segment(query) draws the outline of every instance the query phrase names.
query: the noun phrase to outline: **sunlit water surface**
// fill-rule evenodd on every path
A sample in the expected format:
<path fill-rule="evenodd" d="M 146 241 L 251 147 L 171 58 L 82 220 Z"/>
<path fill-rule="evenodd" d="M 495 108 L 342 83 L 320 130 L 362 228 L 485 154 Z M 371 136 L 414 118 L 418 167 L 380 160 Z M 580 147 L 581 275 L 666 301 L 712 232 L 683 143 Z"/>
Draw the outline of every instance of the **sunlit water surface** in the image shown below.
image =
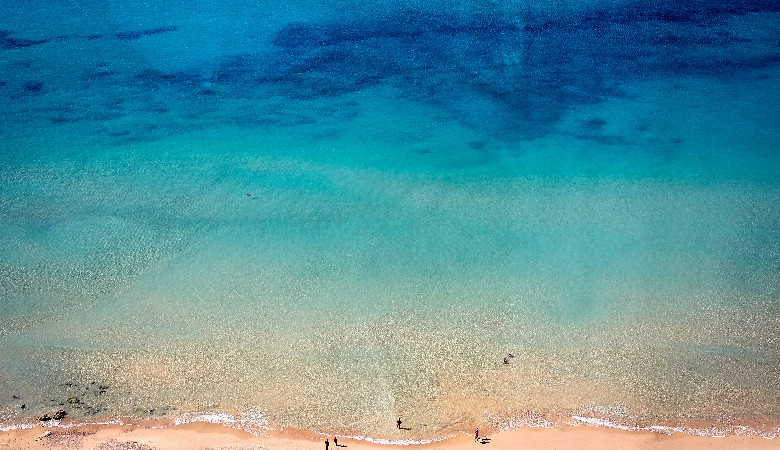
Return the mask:
<path fill-rule="evenodd" d="M 579 414 L 639 425 L 711 422 L 722 428 L 780 417 L 780 157 L 779 6 L 765 2 L 718 2 L 481 3 L 307 2 L 250 3 L 42 2 L 1 8 L 0 21 L 0 399 L 5 424 L 64 408 L 73 418 L 174 417 L 197 411 L 221 412 L 301 428 L 395 438 L 432 438 L 477 425 L 562 424 Z M 411 431 L 394 429 L 399 415 Z"/>

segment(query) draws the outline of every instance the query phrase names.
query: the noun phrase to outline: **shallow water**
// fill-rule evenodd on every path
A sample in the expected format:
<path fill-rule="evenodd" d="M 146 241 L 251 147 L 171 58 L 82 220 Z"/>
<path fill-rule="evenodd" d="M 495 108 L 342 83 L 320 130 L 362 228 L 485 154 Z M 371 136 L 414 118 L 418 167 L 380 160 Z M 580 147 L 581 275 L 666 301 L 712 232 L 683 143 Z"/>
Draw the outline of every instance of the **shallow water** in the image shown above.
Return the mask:
<path fill-rule="evenodd" d="M 0 120 L 0 387 L 4 421 L 21 420 L 62 405 L 76 418 L 179 416 L 198 411 L 223 412 L 297 427 L 372 436 L 430 438 L 485 422 L 511 424 L 542 415 L 555 423 L 578 414 L 631 423 L 668 424 L 701 420 L 732 427 L 757 417 L 779 418 L 780 244 L 778 7 L 762 2 L 633 3 L 613 2 L 530 5 L 519 3 L 298 3 L 173 4 L 66 2 L 6 9 L 0 14 Z M 413 432 L 395 435 L 396 417 L 403 416 Z"/>

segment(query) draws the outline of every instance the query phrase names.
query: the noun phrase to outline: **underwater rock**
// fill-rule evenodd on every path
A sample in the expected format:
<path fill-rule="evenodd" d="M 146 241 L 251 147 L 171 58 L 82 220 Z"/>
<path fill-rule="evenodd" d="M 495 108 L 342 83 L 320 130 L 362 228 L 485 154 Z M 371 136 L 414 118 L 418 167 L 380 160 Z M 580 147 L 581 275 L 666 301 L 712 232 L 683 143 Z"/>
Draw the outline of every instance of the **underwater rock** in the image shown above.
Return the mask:
<path fill-rule="evenodd" d="M 52 419 L 48 414 L 42 414 L 37 416 L 36 415 L 36 420 L 41 421 L 48 421 Z"/>
<path fill-rule="evenodd" d="M 53 419 L 56 420 L 60 420 L 64 418 L 67 414 L 66 411 L 62 410 L 58 410 L 53 416 Z"/>

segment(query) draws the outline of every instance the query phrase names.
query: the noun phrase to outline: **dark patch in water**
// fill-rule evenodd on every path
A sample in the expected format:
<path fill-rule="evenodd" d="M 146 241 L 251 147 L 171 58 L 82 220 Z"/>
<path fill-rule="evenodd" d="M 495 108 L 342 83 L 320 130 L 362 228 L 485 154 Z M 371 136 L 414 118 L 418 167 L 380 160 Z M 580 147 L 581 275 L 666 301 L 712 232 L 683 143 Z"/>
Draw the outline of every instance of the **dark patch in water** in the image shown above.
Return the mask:
<path fill-rule="evenodd" d="M 96 79 L 109 77 L 113 76 L 117 73 L 116 72 L 112 70 L 108 70 L 103 69 L 99 70 L 96 70 L 89 73 L 88 78 L 91 79 Z"/>
<path fill-rule="evenodd" d="M 6 50 L 19 49 L 36 45 L 43 44 L 49 41 L 45 39 L 36 40 L 17 38 L 11 37 L 12 32 L 5 30 L 0 30 L 0 49 Z"/>
<path fill-rule="evenodd" d="M 479 151 L 484 149 L 488 142 L 484 141 L 472 141 L 468 143 L 470 149 Z"/>
<path fill-rule="evenodd" d="M 135 30 L 115 33 L 114 35 L 117 39 L 124 40 L 134 40 L 139 39 L 143 37 L 155 35 L 169 32 L 176 31 L 178 27 L 172 26 L 167 27 L 160 27 L 151 29 L 139 30 Z"/>
<path fill-rule="evenodd" d="M 606 120 L 599 118 L 594 118 L 580 122 L 582 127 L 588 130 L 594 131 L 603 129 L 606 126 L 607 122 Z"/>
<path fill-rule="evenodd" d="M 272 45 L 289 48 L 294 50 L 306 46 L 310 47 L 313 46 L 326 45 L 327 41 L 330 40 L 327 28 L 315 24 L 297 23 L 291 23 L 282 28 L 271 41 Z"/>
<path fill-rule="evenodd" d="M 39 81 L 28 81 L 24 83 L 23 88 L 25 92 L 32 93 L 40 93 L 43 91 L 44 83 Z"/>
<path fill-rule="evenodd" d="M 134 81 L 145 87 L 152 89 L 158 89 L 163 86 L 182 86 L 190 88 L 195 87 L 200 87 L 204 81 L 202 76 L 198 74 L 185 72 L 166 72 L 150 69 L 148 69 L 133 76 Z"/>
<path fill-rule="evenodd" d="M 25 60 L 16 61 L 12 64 L 18 68 L 23 69 L 30 69 L 35 61 L 31 59 L 23 59 Z"/>
<path fill-rule="evenodd" d="M 231 121 L 248 126 L 290 127 L 309 124 L 326 115 L 348 120 L 360 114 L 359 107 L 311 110 L 311 116 L 301 116 L 298 101 L 334 105 L 339 97 L 384 84 L 404 98 L 426 103 L 446 112 L 442 116 L 473 128 L 479 136 L 507 141 L 533 139 L 559 132 L 558 124 L 563 116 L 579 107 L 626 95 L 621 87 L 636 80 L 689 75 L 743 79 L 762 75 L 758 72 L 780 64 L 776 38 L 737 38 L 720 26 L 736 16 L 757 12 L 780 12 L 780 1 L 694 0 L 687 2 L 637 1 L 580 9 L 555 8 L 515 14 L 511 17 L 488 9 L 478 14 L 464 15 L 395 11 L 371 19 L 289 23 L 280 27 L 270 38 L 266 47 L 208 62 L 206 67 L 168 72 L 147 68 L 128 75 L 100 65 L 85 73 L 86 81 L 105 86 L 109 83 L 121 84 L 125 93 L 138 97 L 141 113 L 170 114 L 172 120 L 189 117 L 203 125 L 215 121 Z M 241 112 L 238 117 L 216 113 L 220 107 L 218 99 L 246 101 L 277 96 L 280 107 Z M 603 134 L 606 123 L 600 117 L 580 122 L 576 138 L 617 145 L 623 137 Z M 105 35 L 126 41 L 174 31 L 177 27 L 159 27 Z M 0 31 L 0 48 L 18 48 L 44 42 L 11 38 L 10 31 Z M 165 133 L 182 129 L 184 119 L 156 131 Z M 107 112 L 88 111 L 77 116 L 96 119 Z M 482 139 L 468 145 L 474 150 L 482 150 Z M 103 38 L 103 34 L 84 35 L 87 40 Z"/>
<path fill-rule="evenodd" d="M 251 82 L 275 86 L 279 92 L 294 99 L 334 97 L 386 82 L 396 83 L 406 97 L 435 104 L 453 113 L 457 120 L 487 134 L 506 140 L 535 138 L 550 133 L 565 112 L 580 105 L 592 104 L 623 95 L 620 86 L 631 79 L 646 79 L 657 73 L 720 75 L 763 68 L 777 63 L 776 56 L 746 56 L 737 49 L 727 52 L 731 59 L 714 61 L 704 50 L 739 42 L 728 35 L 701 28 L 702 24 L 718 22 L 730 15 L 776 8 L 768 3 L 717 3 L 710 9 L 701 1 L 681 7 L 676 3 L 645 5 L 638 2 L 615 8 L 590 10 L 585 13 L 558 16 L 530 15 L 517 22 L 500 17 L 483 16 L 472 20 L 445 15 L 407 13 L 356 23 L 292 23 L 283 27 L 270 41 L 277 50 L 262 59 L 244 55 L 218 69 L 218 81 L 225 83 Z M 596 120 L 582 125 L 591 132 L 605 126 Z M 680 24 L 695 24 L 697 28 L 686 30 L 690 35 L 680 36 Z M 620 139 L 588 135 L 590 139 L 613 143 Z M 665 39 L 658 37 L 659 27 L 671 28 Z M 668 52 L 668 45 L 676 46 L 676 52 Z"/>
<path fill-rule="evenodd" d="M 715 77 L 731 77 L 736 75 L 745 76 L 756 71 L 764 70 L 777 65 L 780 63 L 780 53 L 776 53 L 769 55 L 753 56 L 736 59 L 724 59 L 720 58 L 706 59 L 679 59 L 667 61 L 661 61 L 652 68 L 659 72 L 667 72 L 676 74 L 708 76 Z"/>
<path fill-rule="evenodd" d="M 105 102 L 103 105 L 103 110 L 107 111 L 116 112 L 122 112 L 124 109 L 124 99 L 119 98 L 115 98 Z"/>
<path fill-rule="evenodd" d="M 165 134 L 165 130 L 150 129 L 147 125 L 142 125 L 133 129 L 117 129 L 103 133 L 108 136 L 108 140 L 113 143 L 121 145 L 124 144 L 131 144 L 151 142 L 157 139 L 161 134 Z"/>
<path fill-rule="evenodd" d="M 780 11 L 780 3 L 772 0 L 694 0 L 683 2 L 657 1 L 634 1 L 611 9 L 605 8 L 600 11 L 612 16 L 611 20 L 621 23 L 650 22 L 654 21 L 668 24 L 706 26 L 724 23 L 729 16 L 736 16 L 759 12 L 775 12 Z"/>
<path fill-rule="evenodd" d="M 340 131 L 336 129 L 329 129 L 329 130 L 321 132 L 316 133 L 314 136 L 315 139 L 328 140 L 338 139 L 341 135 Z"/>
<path fill-rule="evenodd" d="M 67 117 L 62 115 L 56 115 L 58 116 L 53 116 L 49 118 L 50 122 L 54 124 L 59 124 L 70 123 L 74 122 L 74 121 Z"/>
<path fill-rule="evenodd" d="M 626 145 L 631 143 L 628 139 L 623 136 L 617 135 L 612 135 L 597 133 L 589 133 L 585 134 L 578 134 L 573 136 L 579 140 L 596 142 L 600 144 L 611 146 L 616 145 Z"/>

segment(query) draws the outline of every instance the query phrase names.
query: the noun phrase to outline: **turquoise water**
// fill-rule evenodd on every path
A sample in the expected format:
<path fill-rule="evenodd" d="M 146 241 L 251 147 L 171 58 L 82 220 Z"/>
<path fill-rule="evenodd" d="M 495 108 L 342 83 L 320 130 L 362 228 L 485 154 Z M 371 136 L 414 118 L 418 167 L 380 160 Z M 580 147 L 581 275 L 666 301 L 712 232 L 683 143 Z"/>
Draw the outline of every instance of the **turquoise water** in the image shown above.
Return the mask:
<path fill-rule="evenodd" d="M 673 424 L 704 421 L 722 428 L 780 416 L 780 182 L 780 74 L 778 6 L 765 2 L 590 2 L 549 4 L 450 2 L 299 2 L 150 4 L 138 2 L 51 2 L 2 8 L 0 23 L 0 386 L 3 421 L 21 421 L 62 406 L 75 418 L 180 416 L 204 410 L 265 419 L 274 424 L 373 436 L 431 438 L 484 424 L 567 423 L 573 415 L 592 415 L 622 423 Z M 392 427 L 400 415 L 413 430 L 403 435 Z"/>

